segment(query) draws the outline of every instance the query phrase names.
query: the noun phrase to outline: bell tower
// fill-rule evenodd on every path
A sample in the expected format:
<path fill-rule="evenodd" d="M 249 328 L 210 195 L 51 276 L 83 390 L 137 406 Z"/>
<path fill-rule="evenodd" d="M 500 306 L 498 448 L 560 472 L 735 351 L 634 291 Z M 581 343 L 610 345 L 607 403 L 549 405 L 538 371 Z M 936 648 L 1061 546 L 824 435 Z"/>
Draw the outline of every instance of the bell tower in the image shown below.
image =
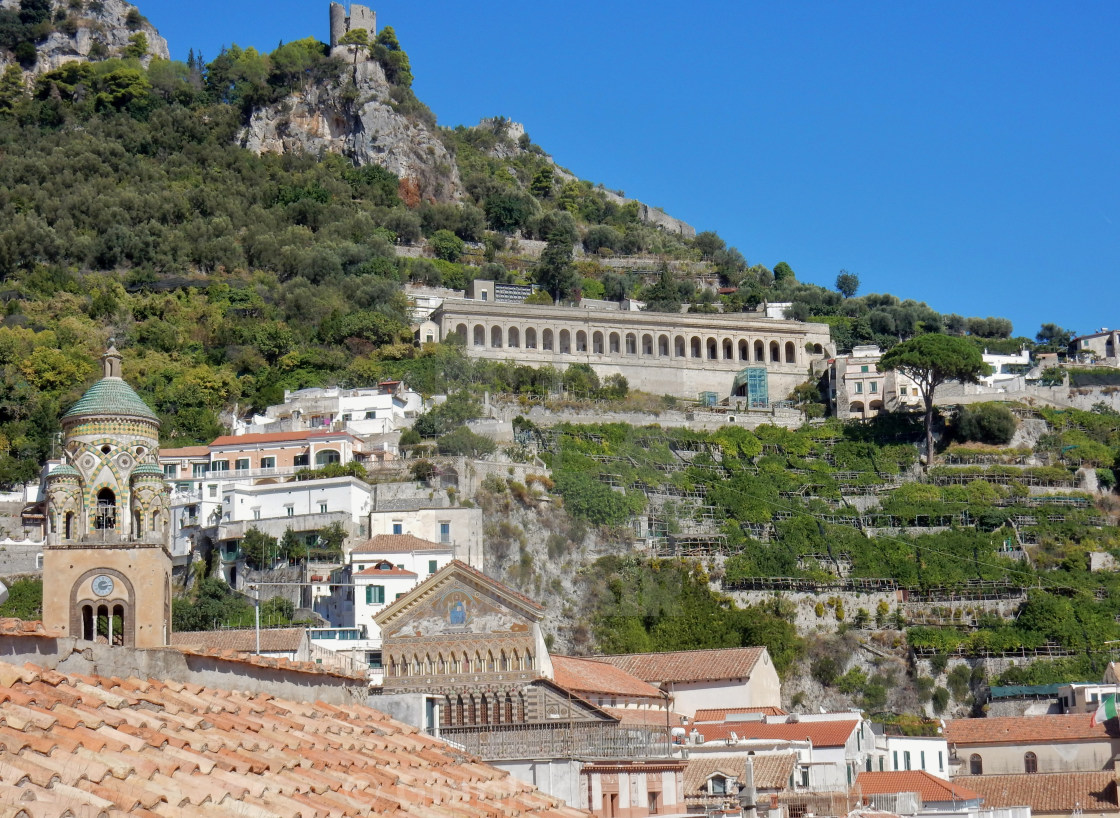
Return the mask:
<path fill-rule="evenodd" d="M 103 374 L 62 418 L 63 462 L 46 476 L 47 545 L 44 551 L 44 625 L 73 637 L 116 645 L 151 647 L 167 645 L 170 630 L 171 560 L 168 545 L 169 502 L 158 462 L 159 419 L 122 378 L 121 357 L 112 342 L 102 358 Z"/>

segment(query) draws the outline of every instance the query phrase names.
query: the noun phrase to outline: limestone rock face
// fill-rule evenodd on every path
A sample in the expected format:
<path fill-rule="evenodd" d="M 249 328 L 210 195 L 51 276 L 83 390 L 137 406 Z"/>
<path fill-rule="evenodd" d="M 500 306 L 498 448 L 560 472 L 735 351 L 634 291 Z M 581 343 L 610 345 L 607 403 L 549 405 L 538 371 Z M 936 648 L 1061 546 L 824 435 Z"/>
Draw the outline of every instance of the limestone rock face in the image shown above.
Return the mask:
<path fill-rule="evenodd" d="M 257 110 L 240 136 L 240 145 L 256 153 L 306 152 L 315 155 L 327 152 L 338 153 L 361 165 L 378 164 L 400 177 L 407 201 L 409 191 L 428 201 L 454 201 L 462 198 L 463 190 L 456 164 L 433 128 L 418 118 L 405 116 L 394 111 L 390 103 L 390 86 L 379 63 L 359 56 L 356 63 L 352 53 L 346 58 L 347 64 L 337 82 L 316 84 L 294 93 L 277 103 Z"/>
<path fill-rule="evenodd" d="M 66 0 L 53 0 L 53 11 L 64 11 L 68 21 L 55 23 L 56 29 L 49 34 L 45 41 L 36 44 L 38 58 L 36 63 L 26 74 L 31 78 L 56 69 L 69 62 L 120 56 L 121 52 L 130 44 L 130 38 L 138 32 L 143 32 L 148 42 L 148 55 L 141 61 L 146 65 L 154 58 L 169 59 L 168 43 L 146 19 L 135 31 L 128 27 L 126 18 L 133 5 L 123 0 L 103 0 L 99 3 L 86 2 L 82 10 L 72 10 Z M 18 12 L 21 0 L 0 0 L 0 9 Z M 14 56 L 0 48 L 0 68 L 12 61 Z"/>

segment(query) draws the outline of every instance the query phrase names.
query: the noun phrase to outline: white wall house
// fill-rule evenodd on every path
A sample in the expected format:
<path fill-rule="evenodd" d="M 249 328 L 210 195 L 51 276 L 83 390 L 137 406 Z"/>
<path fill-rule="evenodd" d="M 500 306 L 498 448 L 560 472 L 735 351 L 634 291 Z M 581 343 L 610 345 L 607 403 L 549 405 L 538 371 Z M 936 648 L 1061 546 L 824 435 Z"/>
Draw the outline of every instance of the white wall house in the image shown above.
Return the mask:
<path fill-rule="evenodd" d="M 989 387 L 998 387 L 1017 380 L 1022 377 L 1031 365 L 1031 357 L 1028 350 L 1022 349 L 1018 353 L 1009 355 L 1003 354 L 991 354 L 986 349 L 982 355 L 982 361 L 991 368 L 991 373 L 979 378 L 982 384 Z"/>
<path fill-rule="evenodd" d="M 266 408 L 265 416 L 255 415 L 250 424 L 241 424 L 235 431 L 239 434 L 310 430 L 323 430 L 346 431 L 360 436 L 385 434 L 410 426 L 413 419 L 422 411 L 423 403 L 422 395 L 406 388 L 400 381 L 385 381 L 374 387 L 344 389 L 340 387 L 312 388 L 285 392 L 284 403 Z"/>
<path fill-rule="evenodd" d="M 881 752 L 883 768 L 876 766 L 874 771 L 923 771 L 942 779 L 949 780 L 949 753 L 947 740 L 941 736 L 933 737 L 890 735 L 878 735 L 876 743 Z"/>
<path fill-rule="evenodd" d="M 483 571 L 482 526 L 482 511 L 477 508 L 446 507 L 434 508 L 410 508 L 406 510 L 380 510 L 370 512 L 368 529 L 371 539 L 383 535 L 409 535 L 413 537 L 451 547 L 451 556 Z"/>

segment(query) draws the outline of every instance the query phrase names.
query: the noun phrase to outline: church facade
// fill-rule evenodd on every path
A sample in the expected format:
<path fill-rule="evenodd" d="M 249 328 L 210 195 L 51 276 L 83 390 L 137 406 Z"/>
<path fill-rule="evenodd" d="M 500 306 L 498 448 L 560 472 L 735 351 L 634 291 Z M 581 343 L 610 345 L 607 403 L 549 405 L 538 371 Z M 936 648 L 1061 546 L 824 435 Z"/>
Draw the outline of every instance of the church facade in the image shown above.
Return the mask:
<path fill-rule="evenodd" d="M 121 377 L 121 355 L 111 346 L 102 358 L 103 375 L 62 418 L 62 463 L 46 476 L 46 511 L 47 541 L 44 553 L 44 624 L 67 635 L 86 640 L 133 647 L 153 647 L 167 645 L 171 602 L 171 560 L 168 543 L 169 502 L 158 457 L 159 418 Z"/>

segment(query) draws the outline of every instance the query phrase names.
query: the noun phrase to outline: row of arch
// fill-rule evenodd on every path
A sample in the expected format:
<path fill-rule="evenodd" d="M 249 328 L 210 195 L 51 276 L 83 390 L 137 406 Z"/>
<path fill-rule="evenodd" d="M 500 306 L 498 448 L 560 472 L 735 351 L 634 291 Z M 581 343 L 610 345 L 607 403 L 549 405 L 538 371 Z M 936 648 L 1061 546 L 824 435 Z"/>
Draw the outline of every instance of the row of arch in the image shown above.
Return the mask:
<path fill-rule="evenodd" d="M 81 628 L 82 638 L 86 641 L 102 641 L 106 644 L 113 645 L 122 645 L 126 644 L 125 625 L 125 607 L 121 604 L 112 605 L 104 604 L 96 605 L 87 603 L 81 606 Z"/>
<path fill-rule="evenodd" d="M 797 346 L 793 341 L 733 339 L 724 338 L 646 333 L 607 331 L 578 331 L 543 329 L 539 334 L 535 328 L 510 327 L 475 325 L 470 331 L 465 323 L 460 323 L 455 331 L 466 343 L 469 338 L 474 347 L 537 349 L 565 354 L 621 355 L 630 356 L 798 364 Z M 818 343 L 811 346 L 812 355 L 824 354 L 823 346 Z"/>
<path fill-rule="evenodd" d="M 485 672 L 490 673 L 532 670 L 534 660 L 531 652 L 527 650 L 523 653 L 516 649 L 508 652 L 503 649 L 496 654 L 489 650 L 484 653 L 476 650 L 472 656 L 466 652 L 460 653 L 451 653 L 446 657 L 439 651 L 434 658 L 431 654 L 397 657 L 390 656 L 387 671 L 390 677 L 422 676 Z"/>
<path fill-rule="evenodd" d="M 519 693 L 507 692 L 485 693 L 451 695 L 447 696 L 441 709 L 440 720 L 441 727 L 451 727 L 481 725 L 526 724 L 526 706 L 524 696 Z"/>
<path fill-rule="evenodd" d="M 91 532 L 109 532 L 119 530 L 118 519 L 119 512 L 116 493 L 110 487 L 104 487 L 97 492 L 93 505 L 89 527 Z M 79 537 L 81 533 L 78 526 L 79 514 L 73 507 L 73 502 L 67 503 L 63 503 L 72 506 L 61 511 L 53 511 L 48 517 L 51 533 L 60 534 L 65 541 Z M 161 531 L 164 524 L 164 512 L 158 507 L 147 510 L 135 504 L 132 511 L 132 534 L 134 538 L 142 535 L 146 528 L 149 533 Z"/>

